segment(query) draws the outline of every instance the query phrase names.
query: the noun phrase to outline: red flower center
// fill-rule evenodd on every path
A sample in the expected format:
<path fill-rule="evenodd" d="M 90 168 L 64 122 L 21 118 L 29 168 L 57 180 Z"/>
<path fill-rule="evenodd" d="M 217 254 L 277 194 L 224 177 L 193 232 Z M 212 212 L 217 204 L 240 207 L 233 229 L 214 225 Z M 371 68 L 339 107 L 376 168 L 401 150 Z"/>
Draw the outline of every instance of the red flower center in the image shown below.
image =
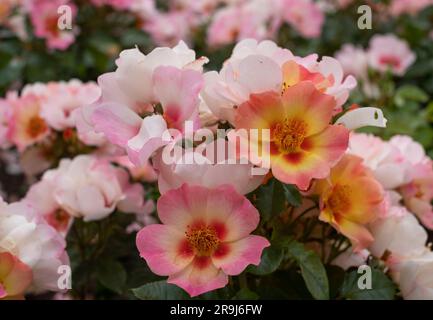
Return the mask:
<path fill-rule="evenodd" d="M 306 136 L 308 127 L 306 123 L 302 120 L 296 119 L 286 119 L 281 122 L 276 124 L 272 132 L 273 140 L 281 152 L 286 153 L 291 153 L 297 151 L 303 142 Z"/>
<path fill-rule="evenodd" d="M 51 16 L 53 17 L 48 17 L 45 22 L 45 26 L 48 32 L 52 34 L 53 36 L 57 36 L 58 35 L 60 31 L 58 25 L 58 17 L 56 16 Z"/>
<path fill-rule="evenodd" d="M 383 64 L 387 65 L 393 68 L 397 68 L 400 66 L 400 62 L 401 63 L 399 58 L 392 55 L 387 55 L 380 57 L 380 63 Z"/>
<path fill-rule="evenodd" d="M 423 199 L 425 194 L 423 189 L 421 185 L 416 183 L 414 183 L 416 192 L 415 195 L 415 197 L 419 199 Z"/>
<path fill-rule="evenodd" d="M 27 133 L 31 138 L 35 138 L 46 131 L 47 130 L 47 126 L 45 122 L 39 115 L 36 115 L 29 119 L 27 126 Z"/>
<path fill-rule="evenodd" d="M 219 247 L 220 241 L 214 228 L 206 226 L 205 227 L 201 227 L 190 229 L 186 232 L 185 232 L 188 243 L 195 251 L 196 255 L 201 256 L 209 256 Z"/>
<path fill-rule="evenodd" d="M 67 212 L 62 209 L 59 209 L 54 212 L 46 217 L 47 222 L 58 231 L 66 231 L 71 217 L 70 216 Z"/>

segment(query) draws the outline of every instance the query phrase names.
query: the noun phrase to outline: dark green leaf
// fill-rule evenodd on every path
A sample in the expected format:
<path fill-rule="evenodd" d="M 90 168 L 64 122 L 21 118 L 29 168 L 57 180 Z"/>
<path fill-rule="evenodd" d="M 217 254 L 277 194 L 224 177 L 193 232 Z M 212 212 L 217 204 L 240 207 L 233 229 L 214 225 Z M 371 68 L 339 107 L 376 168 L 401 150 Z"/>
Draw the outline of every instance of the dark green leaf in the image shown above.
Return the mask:
<path fill-rule="evenodd" d="M 291 241 L 288 245 L 288 252 L 291 257 L 297 262 L 300 267 L 302 275 L 305 281 L 307 287 L 310 292 L 315 299 L 325 300 L 329 298 L 329 285 L 327 276 L 326 271 L 318 255 L 314 252 L 310 250 L 306 250 L 303 244 L 296 241 Z"/>
<path fill-rule="evenodd" d="M 248 289 L 244 288 L 240 290 L 236 293 L 236 295 L 231 299 L 234 300 L 257 300 L 259 297 L 256 293 Z"/>
<path fill-rule="evenodd" d="M 427 105 L 426 110 L 426 112 L 427 120 L 431 122 L 433 122 L 433 102 L 431 102 Z"/>
<path fill-rule="evenodd" d="M 220 289 L 210 291 L 202 294 L 197 297 L 194 298 L 194 300 L 227 300 L 231 298 L 234 294 L 234 289 L 233 291 L 231 286 L 227 286 Z"/>
<path fill-rule="evenodd" d="M 123 266 L 119 262 L 112 260 L 104 260 L 98 265 L 97 272 L 97 276 L 100 283 L 109 289 L 120 294 L 126 283 L 127 276 L 126 272 Z"/>
<path fill-rule="evenodd" d="M 286 199 L 291 205 L 296 207 L 301 205 L 302 201 L 302 199 L 301 195 L 299 191 L 294 185 L 286 184 L 282 184 L 284 192 L 285 197 Z"/>
<path fill-rule="evenodd" d="M 337 266 L 331 265 L 327 265 L 326 268 L 328 278 L 330 287 L 330 299 L 334 299 L 339 295 L 341 286 L 342 286 L 345 276 L 345 271 L 341 268 Z"/>
<path fill-rule="evenodd" d="M 278 214 L 282 212 L 285 206 L 285 192 L 282 184 L 278 181 L 272 178 L 267 184 L 260 187 L 257 194 L 257 207 L 259 210 L 263 219 L 268 220 L 273 216 Z"/>
<path fill-rule="evenodd" d="M 404 101 L 409 100 L 415 101 L 418 102 L 426 102 L 428 99 L 428 95 L 421 89 L 415 86 L 411 85 L 404 85 L 397 90 L 395 98 L 397 104 L 404 103 Z"/>
<path fill-rule="evenodd" d="M 178 287 L 172 284 L 169 284 L 164 280 L 159 281 L 146 284 L 138 288 L 132 290 L 136 297 L 142 300 L 169 300 L 188 299 L 189 297 L 185 291 Z"/>
<path fill-rule="evenodd" d="M 273 272 L 278 268 L 282 261 L 284 252 L 281 247 L 277 246 L 271 246 L 263 250 L 260 264 L 257 266 L 252 265 L 247 268 L 247 271 L 253 274 L 258 275 L 265 275 L 269 274 Z"/>

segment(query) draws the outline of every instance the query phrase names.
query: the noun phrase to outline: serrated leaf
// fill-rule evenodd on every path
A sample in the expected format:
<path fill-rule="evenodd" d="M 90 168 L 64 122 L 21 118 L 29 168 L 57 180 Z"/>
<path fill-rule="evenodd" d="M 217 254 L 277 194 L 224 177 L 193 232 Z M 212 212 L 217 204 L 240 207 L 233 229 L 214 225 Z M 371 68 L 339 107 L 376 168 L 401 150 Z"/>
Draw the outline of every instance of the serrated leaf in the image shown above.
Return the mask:
<path fill-rule="evenodd" d="M 164 280 L 160 281 L 152 282 L 132 290 L 136 297 L 142 300 L 181 300 L 189 298 L 188 294 L 183 290 L 175 285 L 169 284 Z"/>
<path fill-rule="evenodd" d="M 296 241 L 291 241 L 287 246 L 289 255 L 297 262 L 301 270 L 301 273 L 308 289 L 314 298 L 320 300 L 325 300 L 329 299 L 329 284 L 325 268 L 318 255 L 313 251 L 305 249 L 304 245 Z"/>

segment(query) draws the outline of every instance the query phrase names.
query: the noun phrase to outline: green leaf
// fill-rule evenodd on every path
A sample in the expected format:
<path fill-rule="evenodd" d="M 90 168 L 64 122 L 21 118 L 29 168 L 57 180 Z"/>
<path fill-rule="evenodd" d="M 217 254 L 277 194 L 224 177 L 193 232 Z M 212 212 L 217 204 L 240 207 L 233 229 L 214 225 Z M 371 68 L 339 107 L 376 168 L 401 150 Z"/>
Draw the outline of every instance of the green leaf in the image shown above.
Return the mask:
<path fill-rule="evenodd" d="M 164 280 L 160 281 L 152 282 L 132 290 L 136 297 L 142 300 L 169 300 L 188 299 L 189 297 L 187 293 L 180 288 L 172 284 L 169 284 Z"/>
<path fill-rule="evenodd" d="M 302 198 L 300 193 L 296 186 L 289 184 L 282 184 L 283 190 L 284 190 L 284 194 L 286 199 L 291 205 L 296 207 L 300 206 L 302 202 Z"/>
<path fill-rule="evenodd" d="M 395 101 L 397 105 L 401 107 L 404 106 L 405 101 L 408 100 L 419 102 L 426 102 L 428 99 L 428 95 L 421 89 L 415 86 L 411 85 L 404 85 L 397 90 L 395 97 Z"/>
<path fill-rule="evenodd" d="M 433 122 L 433 102 L 431 102 L 427 105 L 426 110 L 426 116 L 428 121 Z"/>
<path fill-rule="evenodd" d="M 396 287 L 394 283 L 380 270 L 376 269 L 371 269 L 371 275 L 372 279 L 371 281 L 372 289 L 360 289 L 358 282 L 359 278 L 366 273 L 359 273 L 358 275 L 358 270 L 354 270 L 346 274 L 341 290 L 341 296 L 348 299 L 357 300 L 391 300 L 394 298 L 396 291 Z"/>
<path fill-rule="evenodd" d="M 202 294 L 194 298 L 194 300 L 229 300 L 234 294 L 233 288 L 229 286 L 227 286 L 220 289 L 210 291 Z"/>
<path fill-rule="evenodd" d="M 330 298 L 333 299 L 337 298 L 339 295 L 341 286 L 342 286 L 346 274 L 344 270 L 341 268 L 337 266 L 331 265 L 327 265 L 326 268 L 328 278 L 330 287 Z"/>
<path fill-rule="evenodd" d="M 127 278 L 127 274 L 122 264 L 116 261 L 112 260 L 105 260 L 97 266 L 97 277 L 100 283 L 107 288 L 117 293 L 121 293 L 125 285 Z"/>
<path fill-rule="evenodd" d="M 265 248 L 262 254 L 261 261 L 258 266 L 250 265 L 247 269 L 247 271 L 253 274 L 258 275 L 266 275 L 271 273 L 275 271 L 280 265 L 283 258 L 284 253 L 282 248 L 278 246 L 272 246 Z"/>
<path fill-rule="evenodd" d="M 269 220 L 273 216 L 278 214 L 282 212 L 285 206 L 285 191 L 282 184 L 278 180 L 272 179 L 265 185 L 260 187 L 257 194 L 257 206 L 264 220 Z"/>
<path fill-rule="evenodd" d="M 300 267 L 302 276 L 305 282 L 307 287 L 311 294 L 315 299 L 321 300 L 325 300 L 329 299 L 329 285 L 327 276 L 325 268 L 318 255 L 314 252 L 310 250 L 305 249 L 304 245 L 296 241 L 291 241 L 287 246 L 289 255 L 297 262 Z"/>
<path fill-rule="evenodd" d="M 248 289 L 244 288 L 240 290 L 236 293 L 236 295 L 231 299 L 234 300 L 258 300 L 259 298 L 258 294 Z"/>

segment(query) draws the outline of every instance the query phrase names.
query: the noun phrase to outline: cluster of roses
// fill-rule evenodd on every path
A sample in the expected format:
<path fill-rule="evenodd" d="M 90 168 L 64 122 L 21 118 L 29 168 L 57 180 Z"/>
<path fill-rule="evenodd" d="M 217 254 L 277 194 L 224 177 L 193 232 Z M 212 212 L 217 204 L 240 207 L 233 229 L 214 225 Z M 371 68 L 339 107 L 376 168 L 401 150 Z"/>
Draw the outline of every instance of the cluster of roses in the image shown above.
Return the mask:
<path fill-rule="evenodd" d="M 221 0 L 168 0 L 164 9 L 158 7 L 155 0 L 90 0 L 91 4 L 98 7 L 105 6 L 131 14 L 137 18 L 139 28 L 148 33 L 156 45 L 174 45 L 180 40 L 188 39 L 192 41 L 200 28 L 207 28 L 206 42 L 213 47 L 228 45 L 247 38 L 253 38 L 258 40 L 275 38 L 281 26 L 286 23 L 304 38 L 316 38 L 320 36 L 327 12 L 343 9 L 352 4 L 354 0 L 318 0 Z M 26 16 L 29 16 L 36 37 L 45 39 L 48 48 L 52 49 L 65 50 L 74 42 L 80 28 L 62 29 L 58 27 L 59 16 L 58 8 L 67 5 L 70 9 L 70 14 L 73 22 L 79 9 L 73 0 L 4 0 L 0 6 L 0 25 L 4 25 L 11 29 L 24 41 L 27 37 L 25 23 Z M 403 14 L 415 14 L 424 8 L 432 4 L 432 0 L 392 0 L 387 8 L 372 1 L 368 4 L 375 10 L 382 12 L 387 12 L 394 17 Z"/>
<path fill-rule="evenodd" d="M 299 57 L 269 41 L 247 39 L 238 43 L 220 71 L 203 71 L 207 58 L 199 57 L 182 42 L 172 48 L 158 47 L 146 55 L 137 49 L 123 50 L 116 61 L 117 69 L 98 78 L 98 86 L 76 82 L 29 86 L 20 95 L 10 94 L 1 105 L 2 147 L 15 145 L 21 153 L 32 144 L 36 148 L 54 134 L 69 132 L 89 148 L 88 154 L 61 160 L 58 168 L 46 171 L 40 181 L 32 186 L 23 201 L 0 207 L 0 219 L 12 219 L 13 223 L 0 223 L 0 267 L 1 297 L 11 297 L 30 291 L 40 275 L 47 280 L 58 275 L 52 268 L 64 263 L 65 245 L 63 238 L 75 218 L 87 221 L 103 219 L 115 211 L 137 214 L 137 222 L 128 231 L 139 230 L 136 243 L 139 252 L 153 272 L 195 296 L 227 285 L 229 276 L 240 275 L 249 264 L 259 265 L 263 250 L 269 246 L 268 235 L 256 230 L 261 218 L 259 212 L 246 195 L 271 179 L 296 186 L 302 193 L 304 204 L 293 213 L 294 220 L 303 207 L 315 203 L 318 209 L 309 211 L 309 215 L 329 224 L 350 241 L 352 247 L 333 262 L 345 266 L 354 265 L 370 254 L 385 262 L 405 298 L 432 298 L 431 275 L 432 254 L 426 245 L 427 235 L 418 219 L 428 228 L 432 227 L 433 172 L 432 163 L 418 144 L 406 137 L 396 137 L 389 142 L 350 131 L 363 126 L 385 126 L 386 122 L 380 108 L 343 107 L 357 81 L 351 76 L 344 78 L 341 63 L 330 57 L 319 58 L 316 54 Z M 161 194 L 156 204 L 158 220 L 153 215 L 153 202 L 145 201 L 143 185 L 131 181 L 130 176 L 137 180 L 156 181 Z M 32 223 L 32 232 L 42 229 L 47 235 L 38 233 L 38 240 L 23 237 L 25 223 Z M 225 149 L 234 145 L 235 152 L 213 157 L 220 144 Z M 187 126 L 202 139 L 192 141 L 187 134 Z M 218 128 L 230 128 L 226 136 L 217 136 Z M 22 100 L 28 99 L 32 102 L 21 108 Z M 253 130 L 267 134 L 252 135 Z M 248 148 L 237 147 L 245 141 Z M 61 99 L 54 98 L 60 89 Z"/>
<path fill-rule="evenodd" d="M 320 37 L 327 14 L 331 14 L 344 9 L 352 5 L 368 5 L 375 11 L 390 18 L 394 18 L 406 14 L 415 15 L 425 8 L 433 4 L 433 0 L 392 0 L 385 4 L 373 1 L 359 2 L 352 0 L 203 0 L 199 1 L 191 0 L 175 0 L 167 1 L 169 7 L 162 10 L 156 7 L 153 0 L 147 0 L 145 5 L 141 5 L 140 16 L 143 20 L 142 29 L 150 34 L 154 42 L 158 45 L 174 45 L 180 40 L 187 40 L 193 41 L 199 29 L 206 27 L 206 43 L 213 48 L 233 44 L 244 39 L 251 38 L 259 40 L 276 38 L 282 25 L 287 25 L 303 38 L 312 39 Z M 123 7 L 118 5 L 118 8 L 124 8 L 129 5 L 129 10 L 136 11 L 138 0 L 125 0 L 121 1 L 105 0 L 93 0 L 104 3 L 122 3 Z"/>
<path fill-rule="evenodd" d="M 173 45 L 182 39 L 192 39 L 196 30 L 210 23 L 207 37 L 208 43 L 212 46 L 219 46 L 234 43 L 238 40 L 248 38 L 264 39 L 274 36 L 283 22 L 289 23 L 304 36 L 310 38 L 319 36 L 324 19 L 324 14 L 318 5 L 311 0 L 255 0 L 251 1 L 241 0 L 205 0 L 201 1 L 181 0 L 168 1 L 168 10 L 158 9 L 155 0 L 91 0 L 92 4 L 98 7 L 109 6 L 117 10 L 127 12 L 137 17 L 140 28 L 149 34 L 157 45 Z M 46 39 L 48 48 L 54 49 L 65 50 L 75 41 L 75 37 L 79 31 L 77 28 L 62 30 L 58 27 L 59 16 L 58 8 L 66 4 L 70 8 L 72 23 L 77 14 L 78 8 L 73 0 L 5 0 L 0 7 L 0 23 L 5 25 L 14 30 L 17 35 L 24 39 L 26 38 L 25 23 L 25 16 L 29 15 L 36 37 Z"/>
<path fill-rule="evenodd" d="M 26 85 L 20 93 L 13 91 L 8 92 L 5 98 L 0 101 L 2 107 L 1 110 L 0 145 L 3 148 L 13 145 L 22 153 L 36 144 L 46 140 L 56 132 L 60 132 L 67 136 L 75 126 L 75 121 L 73 117 L 73 111 L 84 104 L 97 99 L 100 94 L 100 90 L 96 83 L 91 82 L 87 83 L 83 83 L 78 80 L 72 80 L 68 82 L 60 82 L 38 83 L 30 85 Z"/>
<path fill-rule="evenodd" d="M 335 55 L 336 59 L 340 62 L 343 67 L 345 74 L 353 75 L 361 84 L 361 89 L 366 96 L 376 98 L 380 96 L 380 91 L 377 85 L 371 79 L 370 69 L 382 75 L 389 72 L 391 75 L 400 77 L 404 75 L 409 67 L 414 63 L 416 56 L 411 50 L 407 42 L 399 38 L 393 34 L 378 35 L 372 37 L 367 50 L 350 44 L 345 44 Z"/>
<path fill-rule="evenodd" d="M 136 215 L 136 221 L 127 231 L 131 232 L 154 220 L 148 215 L 154 210 L 154 202 L 145 200 L 145 192 L 142 184 L 130 182 L 131 178 L 137 181 L 154 181 L 156 177 L 152 167 L 134 167 L 125 156 L 106 144 L 98 137 L 76 135 L 74 110 L 97 99 L 101 92 L 96 82 L 83 83 L 76 79 L 66 82 L 37 83 L 25 86 L 20 93 L 11 90 L 0 102 L 0 147 L 3 151 L 4 160 L 13 166 L 15 159 L 6 155 L 12 155 L 17 151 L 21 166 L 29 178 L 34 180 L 34 176 L 44 173 L 40 181 L 32 185 L 23 199 L 9 205 L 1 201 L 0 212 L 0 298 L 10 299 L 21 298 L 26 293 L 41 293 L 45 291 L 62 291 L 58 284 L 60 267 L 69 265 L 65 239 L 75 217 L 82 217 L 85 222 L 102 219 L 116 210 Z M 62 159 L 56 169 L 46 171 L 59 159 L 68 155 L 77 155 L 74 159 Z M 60 145 L 67 148 L 59 149 Z"/>
<path fill-rule="evenodd" d="M 384 141 L 372 135 L 360 134 L 352 134 L 350 141 L 349 153 L 358 156 L 363 159 L 363 164 L 371 170 L 375 178 L 381 185 L 385 193 L 384 207 L 378 217 L 369 226 L 372 242 L 367 251 L 363 252 L 364 256 L 369 253 L 383 260 L 389 269 L 394 280 L 399 286 L 404 298 L 409 299 L 433 299 L 433 290 L 431 286 L 431 272 L 433 265 L 433 255 L 427 241 L 428 236 L 426 231 L 421 225 L 432 231 L 433 226 L 433 212 L 432 208 L 433 190 L 433 162 L 425 153 L 421 145 L 407 136 L 395 136 L 389 141 Z"/>
<path fill-rule="evenodd" d="M 75 24 L 75 20 L 78 12 L 78 5 L 72 0 L 3 0 L 0 4 L 0 26 L 4 26 L 10 29 L 21 39 L 25 42 L 29 37 L 26 25 L 26 19 L 29 19 L 34 36 L 46 40 L 46 46 L 50 49 L 65 50 L 73 44 L 79 31 Z M 140 18 L 144 18 L 153 11 L 153 0 L 91 0 L 90 3 L 96 6 L 100 6 L 105 5 L 110 6 L 117 10 L 128 10 L 135 14 Z M 65 17 L 61 18 L 62 14 Z"/>

